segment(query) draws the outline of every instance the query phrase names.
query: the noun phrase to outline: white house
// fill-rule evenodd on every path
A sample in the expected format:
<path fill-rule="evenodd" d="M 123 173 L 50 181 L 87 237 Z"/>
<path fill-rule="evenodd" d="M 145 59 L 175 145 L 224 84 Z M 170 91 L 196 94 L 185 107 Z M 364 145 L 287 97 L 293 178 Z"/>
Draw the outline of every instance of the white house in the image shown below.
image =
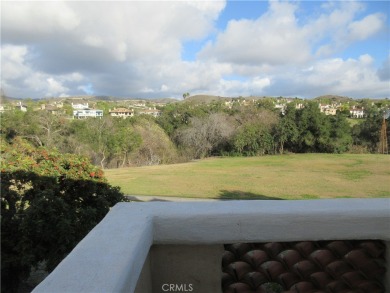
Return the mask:
<path fill-rule="evenodd" d="M 323 104 L 319 104 L 320 111 L 326 115 L 336 115 L 337 109 L 335 106 L 336 105 Z"/>
<path fill-rule="evenodd" d="M 284 116 L 287 107 L 286 104 L 280 103 L 278 103 L 274 105 L 275 109 L 278 109 Z"/>
<path fill-rule="evenodd" d="M 352 107 L 354 108 L 351 108 L 349 112 L 350 112 L 351 119 L 352 118 L 364 118 L 364 110 L 363 106 L 362 108 Z"/>
<path fill-rule="evenodd" d="M 74 110 L 73 113 L 73 117 L 76 119 L 93 118 L 99 118 L 103 117 L 103 110 L 93 109 L 84 109 L 80 110 Z"/>
<path fill-rule="evenodd" d="M 19 102 L 18 103 L 15 107 L 16 109 L 22 111 L 22 112 L 26 112 L 27 110 L 27 106 L 22 104 L 23 103 Z"/>
<path fill-rule="evenodd" d="M 72 104 L 74 103 L 71 104 L 73 109 L 78 110 L 87 109 L 89 108 L 89 104 L 88 103 L 82 104 Z"/>
<path fill-rule="evenodd" d="M 161 115 L 161 111 L 155 108 L 147 108 L 149 109 L 145 109 L 139 110 L 138 114 L 142 114 L 151 115 L 155 117 L 157 117 Z"/>
<path fill-rule="evenodd" d="M 129 109 L 123 108 L 114 108 L 113 110 L 109 109 L 109 114 L 114 117 L 121 117 L 125 119 L 125 118 L 134 116 L 134 111 Z"/>

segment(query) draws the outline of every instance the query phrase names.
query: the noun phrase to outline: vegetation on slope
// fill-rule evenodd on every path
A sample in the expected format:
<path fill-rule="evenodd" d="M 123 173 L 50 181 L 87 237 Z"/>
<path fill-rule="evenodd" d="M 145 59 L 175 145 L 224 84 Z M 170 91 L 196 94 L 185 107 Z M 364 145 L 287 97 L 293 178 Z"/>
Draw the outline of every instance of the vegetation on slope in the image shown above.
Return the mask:
<path fill-rule="evenodd" d="M 17 111 L 8 111 L 1 114 L 1 137 L 8 139 L 19 136 L 27 139 L 35 145 L 58 149 L 62 153 L 73 153 L 86 156 L 96 165 L 106 168 L 174 163 L 215 156 L 227 155 L 232 156 L 256 156 L 289 153 L 374 153 L 378 151 L 379 136 L 382 119 L 382 111 L 387 107 L 384 101 L 374 106 L 365 101 L 366 118 L 357 123 L 348 120 L 349 112 L 343 108 L 334 116 L 321 113 L 317 102 L 311 101 L 294 100 L 286 104 L 283 112 L 274 107 L 277 100 L 269 98 L 255 99 L 248 101 L 239 98 L 230 100 L 228 104 L 221 98 L 206 103 L 190 100 L 196 96 L 182 102 L 168 104 L 161 108 L 161 116 L 155 118 L 147 114 L 125 119 L 120 119 L 106 115 L 101 119 L 74 120 L 40 111 L 29 110 L 25 112 Z M 106 103 L 106 108 L 111 106 Z"/>

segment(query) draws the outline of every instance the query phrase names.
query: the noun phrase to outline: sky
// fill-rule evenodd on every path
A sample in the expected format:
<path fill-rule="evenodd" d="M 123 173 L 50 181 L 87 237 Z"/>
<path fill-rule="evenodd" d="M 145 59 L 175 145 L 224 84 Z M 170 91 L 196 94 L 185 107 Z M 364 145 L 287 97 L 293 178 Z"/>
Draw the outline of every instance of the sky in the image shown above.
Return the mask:
<path fill-rule="evenodd" d="M 385 98 L 390 96 L 390 1 L 165 1 L 14 1 L 1 1 L 1 88 L 7 96 L 21 98 L 65 97 L 79 95 L 105 95 L 126 98 L 182 98 L 183 93 L 216 95 L 228 97 L 247 96 L 277 96 L 309 98 L 330 94 L 359 98 Z"/>

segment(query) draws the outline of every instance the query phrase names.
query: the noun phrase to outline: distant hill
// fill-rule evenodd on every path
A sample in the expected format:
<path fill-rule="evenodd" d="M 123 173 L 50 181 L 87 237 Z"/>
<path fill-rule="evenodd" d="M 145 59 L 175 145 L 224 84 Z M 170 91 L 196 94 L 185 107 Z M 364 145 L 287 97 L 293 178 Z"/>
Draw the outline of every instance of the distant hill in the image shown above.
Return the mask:
<path fill-rule="evenodd" d="M 220 101 L 229 99 L 231 98 L 217 96 L 211 95 L 195 95 L 189 97 L 184 100 L 186 102 L 206 103 L 209 103 L 215 101 Z"/>
<path fill-rule="evenodd" d="M 351 101 L 354 99 L 349 97 L 344 96 L 332 95 L 322 95 L 317 97 L 313 99 L 317 101 L 322 100 L 330 100 L 334 102 L 346 102 Z"/>
<path fill-rule="evenodd" d="M 178 102 L 179 101 L 178 99 L 170 98 L 157 98 L 155 99 L 148 99 L 148 101 L 152 101 L 156 103 L 165 103 L 165 104 Z"/>

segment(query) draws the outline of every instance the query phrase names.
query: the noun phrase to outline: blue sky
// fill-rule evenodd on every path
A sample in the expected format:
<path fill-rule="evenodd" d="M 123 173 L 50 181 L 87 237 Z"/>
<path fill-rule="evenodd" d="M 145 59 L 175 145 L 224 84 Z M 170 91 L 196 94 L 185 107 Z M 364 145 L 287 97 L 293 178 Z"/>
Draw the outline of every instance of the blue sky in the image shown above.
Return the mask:
<path fill-rule="evenodd" d="M 1 1 L 1 20 L 2 33 L 1 52 L 1 86 L 6 95 L 22 98 L 37 98 L 93 94 L 132 98 L 153 98 L 164 97 L 181 98 L 184 92 L 225 96 L 285 96 L 311 98 L 326 94 L 332 94 L 360 98 L 384 98 L 390 95 L 390 1 L 117 1 L 54 1 Z"/>

